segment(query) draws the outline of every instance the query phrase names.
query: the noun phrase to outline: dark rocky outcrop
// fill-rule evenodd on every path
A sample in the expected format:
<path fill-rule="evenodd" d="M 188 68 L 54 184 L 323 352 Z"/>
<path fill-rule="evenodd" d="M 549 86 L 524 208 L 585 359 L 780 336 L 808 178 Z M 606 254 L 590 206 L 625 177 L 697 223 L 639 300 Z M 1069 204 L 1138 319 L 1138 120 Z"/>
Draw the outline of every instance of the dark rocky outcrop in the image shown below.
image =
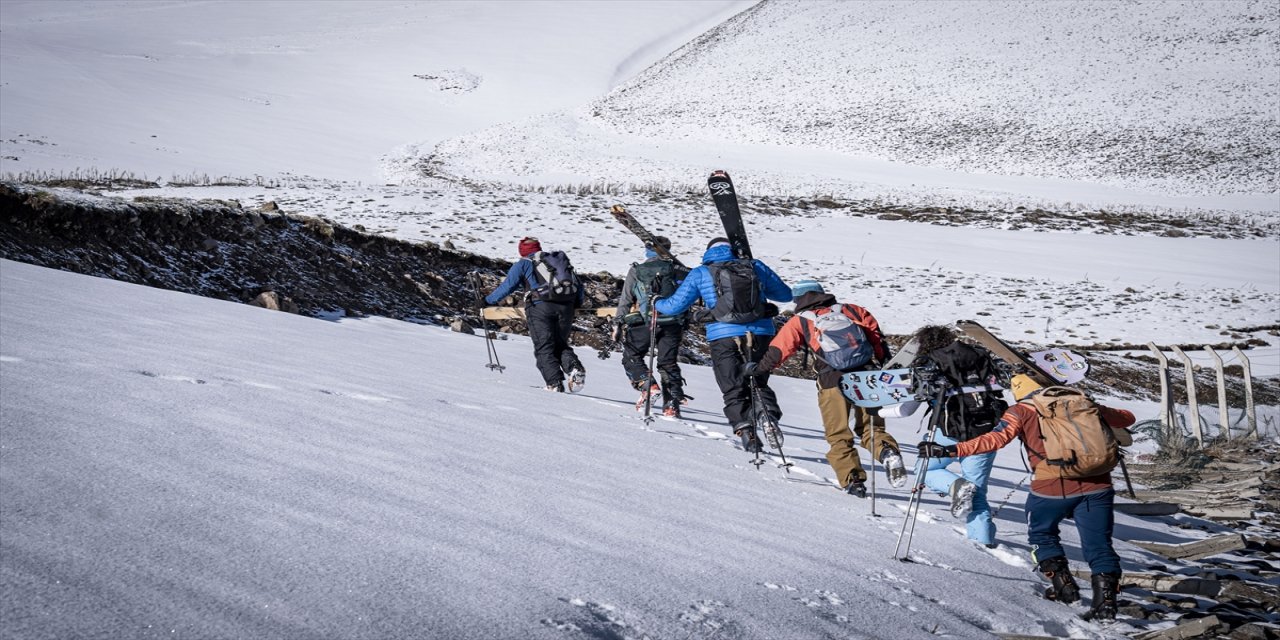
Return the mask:
<path fill-rule="evenodd" d="M 131 201 L 47 190 L 11 183 L 0 183 L 0 257 L 64 270 L 216 298 L 279 308 L 307 315 L 329 317 L 340 311 L 349 316 L 373 315 L 440 324 L 470 313 L 474 296 L 466 284 L 465 273 L 479 269 L 487 287 L 495 286 L 512 263 L 443 248 L 433 243 L 413 243 L 360 232 L 321 218 L 242 208 L 237 201 L 137 198 Z M 615 298 L 621 283 L 613 277 L 581 274 L 593 301 Z"/>

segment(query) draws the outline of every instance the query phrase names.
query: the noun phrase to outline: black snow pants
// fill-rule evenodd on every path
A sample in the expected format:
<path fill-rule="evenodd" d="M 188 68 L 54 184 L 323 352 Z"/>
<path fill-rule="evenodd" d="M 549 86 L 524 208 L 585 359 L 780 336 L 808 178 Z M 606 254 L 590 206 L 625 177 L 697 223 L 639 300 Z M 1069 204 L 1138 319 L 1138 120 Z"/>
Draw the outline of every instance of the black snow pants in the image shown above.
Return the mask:
<path fill-rule="evenodd" d="M 749 335 L 718 339 L 710 343 L 713 372 L 723 397 L 725 417 L 735 430 L 752 423 L 754 410 L 764 410 L 776 421 L 781 419 L 782 414 L 774 392 L 768 385 L 769 375 L 757 376 L 756 383 L 759 388 L 763 407 L 753 407 L 749 383 L 742 374 L 742 367 L 747 362 L 759 362 L 767 350 L 772 336 L 757 336 Z"/>
<path fill-rule="evenodd" d="M 574 306 L 569 303 L 543 302 L 529 306 L 526 310 L 528 329 L 533 343 L 537 366 L 547 386 L 561 385 L 569 372 L 577 369 L 585 372 L 585 368 L 570 346 L 569 339 L 574 318 Z"/>
<path fill-rule="evenodd" d="M 679 349 L 686 326 L 679 324 L 660 325 L 657 326 L 655 368 L 661 373 L 664 407 L 683 398 L 683 389 L 684 383 L 678 361 Z M 623 345 L 622 363 L 628 379 L 641 391 L 648 374 L 647 361 L 650 343 L 650 332 L 647 323 L 628 327 Z"/>

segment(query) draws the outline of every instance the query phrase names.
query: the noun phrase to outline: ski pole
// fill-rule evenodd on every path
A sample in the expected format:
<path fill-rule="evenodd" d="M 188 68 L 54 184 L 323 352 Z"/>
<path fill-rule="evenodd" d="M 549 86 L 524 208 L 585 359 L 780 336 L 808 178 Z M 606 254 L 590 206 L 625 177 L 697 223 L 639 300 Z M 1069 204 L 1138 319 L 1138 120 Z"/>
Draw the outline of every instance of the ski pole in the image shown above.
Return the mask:
<path fill-rule="evenodd" d="M 486 367 L 491 370 L 495 370 L 501 373 L 506 369 L 500 362 L 489 328 L 488 321 L 484 314 L 484 309 L 479 304 L 481 294 L 480 291 L 480 278 L 478 272 L 472 271 L 469 275 L 477 304 L 477 311 L 480 317 L 486 345 L 486 350 L 489 361 Z"/>
<path fill-rule="evenodd" d="M 1124 457 L 1124 451 L 1121 449 L 1118 459 L 1124 477 L 1126 482 L 1126 487 L 1130 498 L 1136 500 L 1136 494 L 1133 489 L 1131 480 Z"/>
<path fill-rule="evenodd" d="M 781 445 L 783 440 L 780 428 L 764 408 L 763 398 L 758 385 L 754 377 L 747 377 L 751 394 L 756 426 L 764 435 L 770 446 L 777 450 L 779 457 L 783 460 L 780 465 L 789 476 L 792 464 L 788 460 Z"/>
<path fill-rule="evenodd" d="M 894 552 L 895 559 L 906 561 L 914 534 L 915 525 L 920 507 L 928 469 L 928 458 L 918 455 L 915 470 L 917 481 L 909 500 L 907 510 Z M 940 421 L 945 418 L 944 401 L 947 386 L 943 384 L 938 394 L 926 441 L 935 442 L 937 427 Z M 907 546 L 900 557 L 898 552 L 905 534 L 907 538 Z M 908 532 L 908 522 L 912 523 Z"/>
<path fill-rule="evenodd" d="M 871 516 L 878 517 L 876 513 L 876 481 L 875 477 L 877 454 L 877 442 L 876 431 L 872 420 L 872 416 L 864 409 L 862 413 L 867 422 L 867 426 L 871 431 Z M 858 409 L 854 408 L 855 421 L 858 414 Z"/>
<path fill-rule="evenodd" d="M 651 414 L 652 400 L 652 390 L 655 384 L 656 339 L 658 315 L 656 304 L 657 295 L 651 294 L 649 298 L 650 317 L 649 326 L 649 337 L 648 366 L 645 399 L 644 420 L 646 424 L 651 423 L 653 419 Z"/>

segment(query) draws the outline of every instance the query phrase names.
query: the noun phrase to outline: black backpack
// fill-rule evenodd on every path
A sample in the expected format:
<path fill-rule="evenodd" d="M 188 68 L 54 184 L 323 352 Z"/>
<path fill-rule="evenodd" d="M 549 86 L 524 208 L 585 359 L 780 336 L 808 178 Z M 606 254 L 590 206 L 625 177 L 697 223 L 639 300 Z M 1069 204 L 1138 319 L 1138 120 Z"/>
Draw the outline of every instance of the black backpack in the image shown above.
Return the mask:
<path fill-rule="evenodd" d="M 966 441 L 992 431 L 999 422 L 1004 412 L 1008 407 L 1000 390 L 992 387 L 999 383 L 1001 373 L 987 351 L 959 342 L 954 342 L 947 346 L 930 352 L 923 357 L 924 368 L 936 367 L 935 375 L 946 382 L 945 387 L 952 391 L 969 387 L 968 392 L 945 396 L 940 407 L 931 407 L 935 412 L 934 419 L 945 435 L 959 442 Z"/>
<path fill-rule="evenodd" d="M 688 274 L 688 270 L 677 266 L 671 261 L 658 259 L 639 263 L 633 265 L 635 280 L 633 287 L 633 296 L 644 323 L 648 322 L 650 311 L 650 296 L 655 294 L 660 298 L 670 297 L 677 290 L 679 283 Z M 683 313 L 675 316 L 660 315 L 657 322 L 661 325 L 682 324 L 687 314 Z"/>
<path fill-rule="evenodd" d="M 747 324 L 766 317 L 766 304 L 759 279 L 754 267 L 754 259 L 739 259 L 724 262 L 720 262 L 707 265 L 717 298 L 715 306 L 711 310 L 712 317 L 719 322 L 738 324 Z"/>
<path fill-rule="evenodd" d="M 550 252 L 538 252 L 530 257 L 538 285 L 533 291 L 534 298 L 543 301 L 565 303 L 576 303 L 580 284 L 567 255 L 559 250 Z"/>

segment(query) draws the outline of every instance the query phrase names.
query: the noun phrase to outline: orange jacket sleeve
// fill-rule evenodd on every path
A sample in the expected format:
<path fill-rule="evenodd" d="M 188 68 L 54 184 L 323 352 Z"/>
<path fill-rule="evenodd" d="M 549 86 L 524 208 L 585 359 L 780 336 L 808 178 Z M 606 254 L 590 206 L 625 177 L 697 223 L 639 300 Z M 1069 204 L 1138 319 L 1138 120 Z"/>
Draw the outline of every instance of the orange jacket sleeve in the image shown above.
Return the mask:
<path fill-rule="evenodd" d="M 798 315 L 793 315 L 779 330 L 770 343 L 768 350 L 758 365 L 761 370 L 767 372 L 776 368 L 793 355 L 804 346 L 804 333 L 801 324 L 804 320 Z"/>
<path fill-rule="evenodd" d="M 958 443 L 956 447 L 957 456 L 961 457 L 994 451 L 1003 447 L 1022 434 L 1024 421 L 1028 416 L 1024 413 L 1029 409 L 1034 417 L 1034 410 L 1022 405 L 1013 405 L 1002 415 L 1001 420 L 993 430 L 976 438 Z"/>

